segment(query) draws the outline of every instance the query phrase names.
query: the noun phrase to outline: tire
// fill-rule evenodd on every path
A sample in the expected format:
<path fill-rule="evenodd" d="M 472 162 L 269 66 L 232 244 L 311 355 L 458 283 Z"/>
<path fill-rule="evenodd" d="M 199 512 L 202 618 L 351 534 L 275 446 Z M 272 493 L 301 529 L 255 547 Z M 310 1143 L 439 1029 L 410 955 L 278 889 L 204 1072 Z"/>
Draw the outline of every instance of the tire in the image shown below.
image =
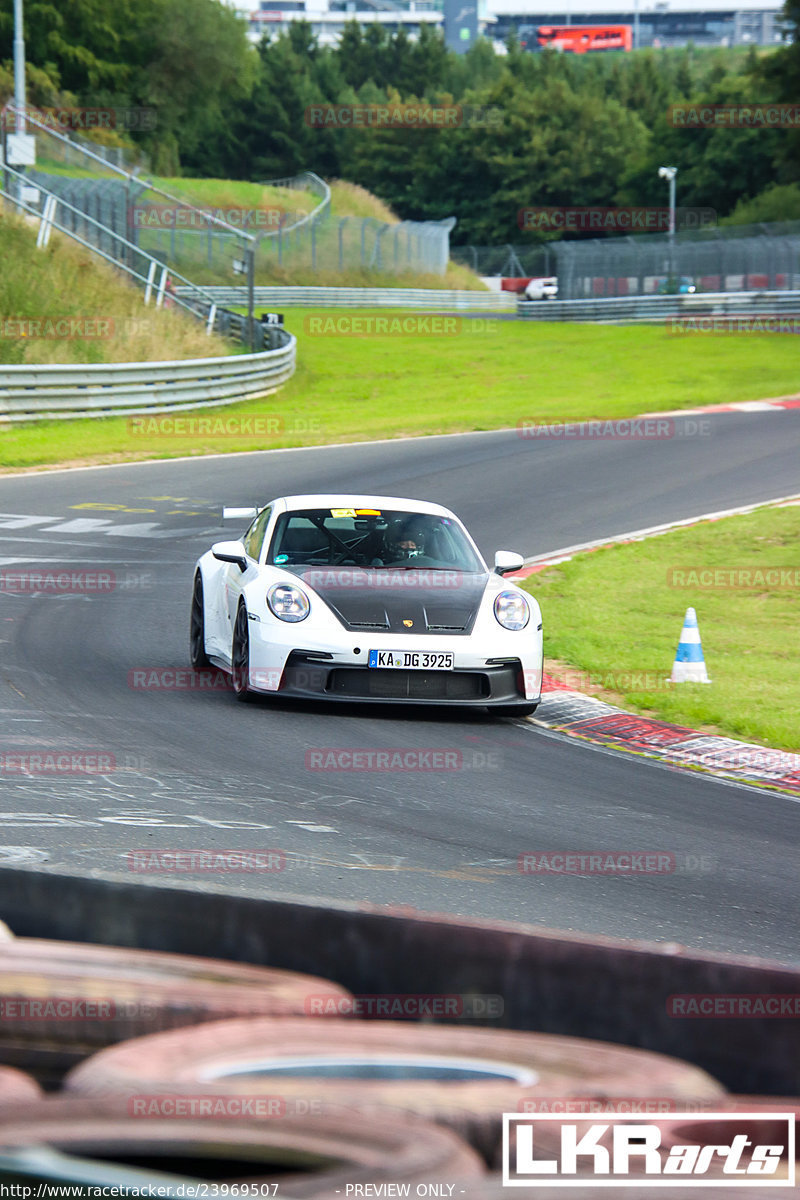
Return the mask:
<path fill-rule="evenodd" d="M 349 1001 L 349 992 L 325 980 L 288 971 L 203 958 L 97 945 L 19 938 L 0 945 L 0 973 L 4 1003 L 0 1029 L 0 1061 L 32 1072 L 47 1087 L 59 1082 L 64 1072 L 94 1052 L 124 1039 L 236 1016 L 303 1016 L 314 999 L 338 1010 Z M 66 1019 L 57 1009 L 33 1011 L 20 1006 L 20 1002 L 75 1002 Z"/>
<path fill-rule="evenodd" d="M 260 1019 L 219 1022 L 189 1030 L 159 1034 L 109 1048 L 83 1063 L 65 1080 L 66 1089 L 83 1094 L 209 1090 L 209 1079 L 223 1092 L 280 1094 L 287 1099 L 344 1104 L 373 1111 L 389 1105 L 447 1125 L 493 1164 L 502 1139 L 502 1113 L 519 1110 L 526 1100 L 574 1096 L 653 1096 L 703 1100 L 724 1095 L 724 1089 L 699 1068 L 659 1054 L 575 1038 L 440 1024 L 379 1021 L 346 1021 L 309 1017 L 305 1021 Z M 271 1075 L 265 1067 L 276 1068 L 288 1058 L 305 1060 L 304 1074 Z M 337 1074 L 331 1068 L 337 1058 L 364 1064 Z M 475 1079 L 483 1064 L 484 1077 Z M 452 1078 L 459 1069 L 465 1077 Z M 314 1074 L 315 1059 L 321 1068 Z"/>
<path fill-rule="evenodd" d="M 250 687 L 249 680 L 249 627 L 246 606 L 242 603 L 238 608 L 232 643 L 232 684 L 237 700 L 248 703 L 254 699 L 254 694 Z"/>
<path fill-rule="evenodd" d="M 256 1183 L 272 1178 L 281 1197 L 330 1196 L 350 1183 L 379 1183 L 384 1181 L 477 1180 L 486 1172 L 479 1156 L 450 1132 L 402 1113 L 371 1115 L 341 1107 L 311 1114 L 278 1111 L 277 1098 L 263 1097 L 263 1115 L 241 1113 L 242 1098 L 220 1097 L 215 1104 L 228 1114 L 175 1116 L 176 1100 L 189 1107 L 188 1098 L 143 1096 L 134 1098 L 109 1097 L 101 1100 L 55 1097 L 25 1109 L 24 1115 L 0 1114 L 0 1145 L 21 1148 L 43 1145 L 83 1157 L 146 1164 L 147 1168 L 221 1182 Z M 213 1100 L 207 1096 L 203 1100 L 209 1112 Z"/>
<path fill-rule="evenodd" d="M 206 669 L 212 665 L 206 653 L 205 646 L 204 599 L 202 577 L 199 571 L 195 575 L 193 588 L 190 618 L 190 659 L 192 667 L 196 670 Z"/>
<path fill-rule="evenodd" d="M 31 1076 L 12 1067 L 0 1066 L 0 1112 L 9 1108 L 15 1109 L 22 1104 L 30 1104 L 43 1098 L 41 1088 Z"/>
<path fill-rule="evenodd" d="M 501 717 L 523 717 L 533 714 L 539 706 L 539 702 L 534 702 L 494 706 L 489 707 L 488 710 L 491 714 Z"/>

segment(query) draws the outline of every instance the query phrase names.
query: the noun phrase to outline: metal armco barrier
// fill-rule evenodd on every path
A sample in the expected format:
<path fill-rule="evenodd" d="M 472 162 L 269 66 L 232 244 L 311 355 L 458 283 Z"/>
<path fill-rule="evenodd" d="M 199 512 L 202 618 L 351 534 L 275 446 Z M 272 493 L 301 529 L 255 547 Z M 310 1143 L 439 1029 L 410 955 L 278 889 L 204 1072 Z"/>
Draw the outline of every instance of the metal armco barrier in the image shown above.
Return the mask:
<path fill-rule="evenodd" d="M 255 303 L 260 306 L 265 305 L 280 311 L 281 306 L 376 308 L 399 308 L 449 310 L 501 311 L 514 312 L 516 296 L 511 293 L 437 289 L 361 288 L 328 288 L 308 286 L 258 286 L 254 288 Z M 247 304 L 247 289 L 243 287 L 207 286 L 202 289 L 215 303 L 241 305 Z M 178 286 L 175 293 L 180 297 L 185 290 Z"/>
<path fill-rule="evenodd" d="M 581 300 L 517 301 L 517 313 L 520 318 L 547 321 L 614 323 L 653 322 L 665 322 L 674 317 L 688 318 L 800 315 L 800 291 L 772 291 L 774 292 L 718 293 L 623 297 L 615 297 Z"/>
<path fill-rule="evenodd" d="M 5 365 L 0 372 L 0 423 L 78 417 L 99 417 L 137 413 L 154 413 L 223 405 L 270 392 L 289 379 L 295 370 L 296 338 L 284 332 L 284 344 L 275 349 L 253 354 L 163 362 L 60 365 Z"/>

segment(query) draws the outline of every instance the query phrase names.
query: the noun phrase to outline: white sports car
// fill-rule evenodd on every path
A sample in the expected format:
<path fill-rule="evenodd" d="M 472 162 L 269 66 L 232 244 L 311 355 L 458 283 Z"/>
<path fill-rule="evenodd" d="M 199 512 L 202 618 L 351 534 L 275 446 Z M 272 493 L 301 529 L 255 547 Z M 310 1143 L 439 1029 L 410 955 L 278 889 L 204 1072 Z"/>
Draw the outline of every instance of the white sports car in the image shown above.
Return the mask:
<path fill-rule="evenodd" d="M 487 706 L 503 716 L 533 713 L 540 701 L 542 669 L 542 618 L 536 600 L 502 576 L 521 567 L 520 555 L 499 550 L 491 572 L 466 529 L 452 512 L 436 504 L 392 497 L 325 494 L 283 497 L 260 509 L 225 509 L 225 517 L 253 521 L 240 541 L 216 543 L 196 564 L 191 612 L 191 662 L 198 669 L 214 665 L 231 674 L 234 691 L 243 700 L 257 694 L 332 700 Z"/>

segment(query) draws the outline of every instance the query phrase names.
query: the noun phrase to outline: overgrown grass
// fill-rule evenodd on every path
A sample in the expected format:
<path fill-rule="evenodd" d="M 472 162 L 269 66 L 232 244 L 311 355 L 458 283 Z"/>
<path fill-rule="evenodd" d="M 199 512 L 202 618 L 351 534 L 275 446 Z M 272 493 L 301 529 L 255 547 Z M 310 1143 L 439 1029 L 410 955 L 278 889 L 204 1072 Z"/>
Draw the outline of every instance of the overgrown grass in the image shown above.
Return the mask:
<path fill-rule="evenodd" d="M 319 203 L 318 197 L 307 191 L 273 187 L 253 182 L 215 179 L 183 178 L 164 178 L 152 177 L 152 182 L 166 191 L 201 207 L 256 209 L 268 208 L 274 206 L 290 212 L 303 213 L 311 212 Z M 137 203 L 163 202 L 163 198 L 151 190 L 137 199 Z"/>
<path fill-rule="evenodd" d="M 0 364 L 86 363 L 167 360 L 231 353 L 231 344 L 216 337 L 208 338 L 197 320 L 176 309 L 144 308 L 142 292 L 88 251 L 55 232 L 47 249 L 36 249 L 36 226 L 12 216 L 0 214 L 0 315 L 5 323 L 73 318 L 72 326 L 47 330 L 41 325 L 40 332 L 49 336 L 30 336 L 30 327 L 4 323 L 0 340 Z M 5 444 L 0 440 L 0 459 Z"/>
<path fill-rule="evenodd" d="M 161 431 L 148 438 L 133 435 L 125 418 L 53 423 L 0 432 L 0 460 L 8 469 L 70 461 L 112 461 L 367 440 L 374 438 L 513 427 L 522 420 L 549 422 L 634 416 L 642 412 L 761 398 L 797 392 L 800 375 L 793 338 L 776 336 L 672 335 L 662 328 L 556 324 L 482 318 L 450 318 L 449 333 L 435 335 L 431 316 L 407 312 L 286 309 L 286 326 L 298 337 L 298 372 L 277 396 L 251 400 L 216 411 L 231 419 L 280 414 L 283 424 L 277 433 L 255 434 L 243 425 L 241 433 L 171 438 Z M 402 319 L 413 332 L 352 336 L 339 332 L 374 317 Z"/>
<path fill-rule="evenodd" d="M 797 664 L 797 620 L 800 583 L 800 507 L 783 507 L 727 518 L 634 543 L 582 554 L 570 561 L 530 577 L 523 585 L 538 598 L 543 610 L 546 655 L 579 670 L 577 689 L 680 724 L 788 750 L 800 750 L 800 675 Z M 695 607 L 711 684 L 667 684 L 680 636 L 685 609 Z"/>

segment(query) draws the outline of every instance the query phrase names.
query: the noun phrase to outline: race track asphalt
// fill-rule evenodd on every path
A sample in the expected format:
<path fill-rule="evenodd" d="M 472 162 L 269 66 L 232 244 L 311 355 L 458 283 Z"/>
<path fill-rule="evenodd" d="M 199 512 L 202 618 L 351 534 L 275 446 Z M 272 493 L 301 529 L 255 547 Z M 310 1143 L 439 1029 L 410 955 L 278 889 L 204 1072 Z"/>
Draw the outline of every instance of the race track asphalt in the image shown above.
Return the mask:
<path fill-rule="evenodd" d="M 670 436 L 654 440 L 521 438 L 513 431 L 0 477 L 0 571 L 67 566 L 114 571 L 118 585 L 110 593 L 49 596 L 0 591 L 0 754 L 56 750 L 113 755 L 115 768 L 102 775 L 0 775 L 0 863 L 136 877 L 129 856 L 135 850 L 280 849 L 286 860 L 281 872 L 191 877 L 241 893 L 359 900 L 737 952 L 798 963 L 796 890 L 800 808 L 791 798 L 661 767 L 569 741 L 522 721 L 498 720 L 480 712 L 292 704 L 280 700 L 240 706 L 230 692 L 130 687 L 133 669 L 187 668 L 188 605 L 193 562 L 211 543 L 239 532 L 219 520 L 222 504 L 259 504 L 286 493 L 353 490 L 435 499 L 460 513 L 488 558 L 500 547 L 533 556 L 571 544 L 798 492 L 800 410 L 677 418 Z M 531 851 L 660 851 L 676 855 L 677 870 L 649 876 L 530 876 L 517 871 L 518 854 Z M 328 748 L 456 750 L 461 766 L 450 771 L 316 771 L 307 767 L 307 751 Z"/>

